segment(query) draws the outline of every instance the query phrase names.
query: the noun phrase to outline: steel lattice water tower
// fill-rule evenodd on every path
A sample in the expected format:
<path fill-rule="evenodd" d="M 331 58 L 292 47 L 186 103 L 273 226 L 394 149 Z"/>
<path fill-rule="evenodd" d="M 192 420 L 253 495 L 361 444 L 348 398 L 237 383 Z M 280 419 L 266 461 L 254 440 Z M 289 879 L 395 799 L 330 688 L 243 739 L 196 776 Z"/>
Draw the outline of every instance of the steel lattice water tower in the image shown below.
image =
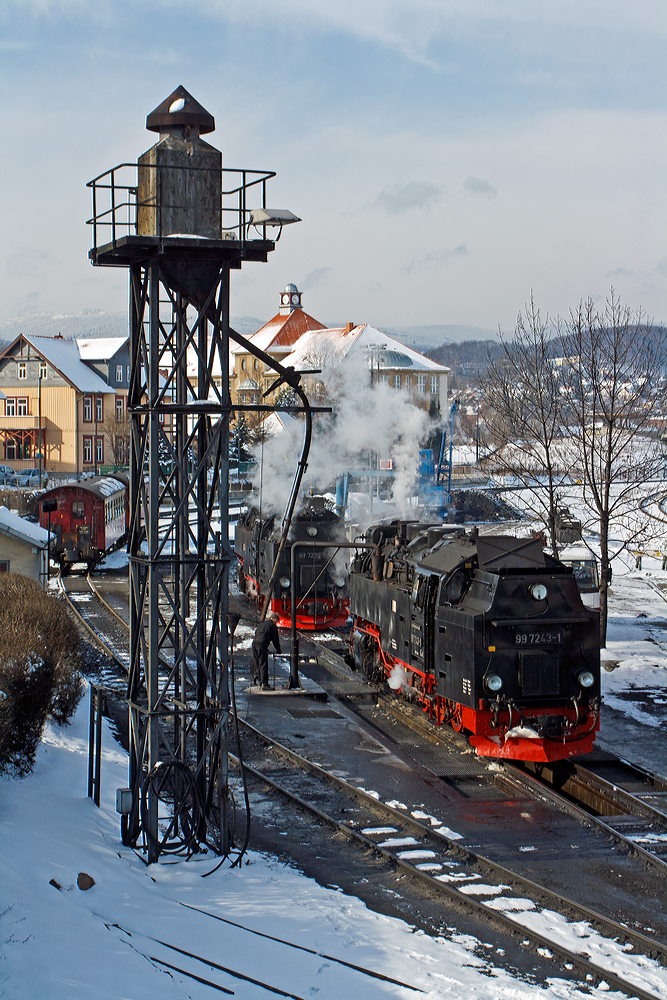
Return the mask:
<path fill-rule="evenodd" d="M 298 220 L 288 212 L 266 209 L 266 185 L 273 172 L 223 169 L 221 153 L 199 137 L 215 129 L 213 117 L 180 86 L 147 119 L 147 128 L 160 133 L 159 141 L 133 163 L 120 164 L 91 181 L 93 245 L 89 255 L 94 266 L 129 267 L 131 371 L 128 404 L 130 423 L 129 558 L 130 664 L 127 692 L 130 724 L 129 794 L 121 795 L 123 842 L 144 847 L 151 863 L 163 852 L 190 853 L 205 844 L 224 857 L 229 851 L 227 732 L 229 712 L 227 611 L 230 556 L 228 533 L 229 338 L 235 339 L 281 372 L 280 367 L 229 328 L 230 271 L 249 261 L 266 261 L 275 244 L 266 237 L 266 227 Z"/>

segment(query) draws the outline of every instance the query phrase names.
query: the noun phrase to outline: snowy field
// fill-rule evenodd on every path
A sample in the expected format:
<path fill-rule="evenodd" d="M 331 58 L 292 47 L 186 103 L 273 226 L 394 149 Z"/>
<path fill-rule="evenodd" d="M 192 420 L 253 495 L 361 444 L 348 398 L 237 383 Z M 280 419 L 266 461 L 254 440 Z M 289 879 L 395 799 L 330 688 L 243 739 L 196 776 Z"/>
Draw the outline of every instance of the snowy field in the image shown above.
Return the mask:
<path fill-rule="evenodd" d="M 274 995 L 335 1000 L 345 996 L 364 998 L 425 996 L 458 1000 L 525 1000 L 541 998 L 620 997 L 616 992 L 554 979 L 536 986 L 514 977 L 500 967 L 501 957 L 489 946 L 454 931 L 446 937 L 431 937 L 399 920 L 374 913 L 361 902 L 319 884 L 273 858 L 250 852 L 249 864 L 201 878 L 214 865 L 210 857 L 147 866 L 120 842 L 114 789 L 127 784 L 127 757 L 104 722 L 101 809 L 86 797 L 88 704 L 85 698 L 71 727 L 47 726 L 33 775 L 23 780 L 2 780 L 0 877 L 2 882 L 2 962 L 0 966 L 0 995 L 43 1000 L 129 1000 L 209 997 L 218 992 L 195 977 L 215 982 L 223 991 L 248 1000 Z M 614 570 L 608 648 L 603 654 L 602 680 L 605 703 L 652 744 L 667 730 L 667 602 L 667 577 L 658 560 L 645 560 L 642 572 L 628 559 Z M 86 891 L 76 887 L 78 872 L 90 874 L 96 884 Z M 603 732 L 600 742 L 613 746 L 613 737 Z M 208 961 L 202 961 L 172 949 L 170 944 Z M 396 982 L 374 978 L 376 972 Z"/>

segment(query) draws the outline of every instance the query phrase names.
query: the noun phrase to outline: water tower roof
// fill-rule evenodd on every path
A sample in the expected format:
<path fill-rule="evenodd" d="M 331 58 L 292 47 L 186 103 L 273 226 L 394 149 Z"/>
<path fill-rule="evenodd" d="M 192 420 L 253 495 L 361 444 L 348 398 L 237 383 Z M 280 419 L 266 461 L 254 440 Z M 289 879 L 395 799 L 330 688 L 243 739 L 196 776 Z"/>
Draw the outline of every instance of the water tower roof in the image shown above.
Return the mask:
<path fill-rule="evenodd" d="M 181 84 L 166 99 L 147 116 L 146 123 L 146 128 L 159 133 L 168 131 L 172 126 L 195 126 L 201 134 L 214 131 L 215 127 L 214 117 L 208 112 L 189 94 Z"/>

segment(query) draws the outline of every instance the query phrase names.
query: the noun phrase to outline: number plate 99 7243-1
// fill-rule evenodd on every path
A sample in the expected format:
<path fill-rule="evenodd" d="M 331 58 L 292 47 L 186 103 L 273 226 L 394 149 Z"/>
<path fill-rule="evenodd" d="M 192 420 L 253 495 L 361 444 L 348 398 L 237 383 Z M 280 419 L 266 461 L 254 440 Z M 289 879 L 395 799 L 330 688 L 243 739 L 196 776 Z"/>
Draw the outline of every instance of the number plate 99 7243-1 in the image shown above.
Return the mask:
<path fill-rule="evenodd" d="M 515 646 L 536 646 L 559 644 L 562 642 L 562 632 L 555 630 L 551 631 L 519 632 L 514 632 L 514 642 Z"/>

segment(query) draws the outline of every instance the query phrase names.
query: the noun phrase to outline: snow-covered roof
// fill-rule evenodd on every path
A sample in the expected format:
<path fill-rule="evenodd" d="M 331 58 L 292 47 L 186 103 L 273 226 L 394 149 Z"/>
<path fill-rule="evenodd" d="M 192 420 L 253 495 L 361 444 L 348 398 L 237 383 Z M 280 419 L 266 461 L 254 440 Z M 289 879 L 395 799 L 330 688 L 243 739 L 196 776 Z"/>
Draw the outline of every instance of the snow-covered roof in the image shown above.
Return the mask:
<path fill-rule="evenodd" d="M 0 506 L 0 533 L 10 537 L 16 538 L 24 543 L 41 549 L 47 546 L 49 531 L 23 518 L 12 512 L 5 506 Z"/>
<path fill-rule="evenodd" d="M 25 339 L 35 350 L 42 357 L 50 364 L 69 382 L 79 391 L 101 394 L 114 391 L 105 381 L 82 361 L 76 341 L 62 338 L 30 336 L 24 335 Z"/>
<path fill-rule="evenodd" d="M 79 352 L 81 358 L 88 361 L 101 360 L 108 360 L 114 357 L 128 342 L 129 337 L 108 337 L 106 338 L 76 338 L 76 342 Z"/>
<path fill-rule="evenodd" d="M 287 315 L 277 314 L 248 339 L 254 346 L 264 351 L 287 352 L 305 334 L 309 331 L 325 329 L 324 325 L 298 307 Z M 245 348 L 241 346 L 233 347 L 233 354 L 247 353 Z"/>
<path fill-rule="evenodd" d="M 392 367 L 388 362 L 393 353 L 408 359 L 411 371 L 427 371 L 434 374 L 447 374 L 451 372 L 450 368 L 440 365 L 390 337 L 369 325 L 359 325 L 350 330 L 346 328 L 331 328 L 305 333 L 300 339 L 291 353 L 281 361 L 286 366 L 303 367 L 307 361 L 320 355 L 329 355 L 341 359 L 346 356 L 353 350 L 357 352 L 362 351 L 364 355 L 372 348 L 382 347 L 386 349 L 383 371 Z M 394 365 L 397 369 L 407 367 L 404 363 Z"/>
<path fill-rule="evenodd" d="M 260 425 L 265 434 L 269 437 L 274 437 L 289 429 L 293 428 L 297 424 L 303 426 L 297 418 L 286 412 L 274 412 L 269 414 L 262 420 Z"/>

